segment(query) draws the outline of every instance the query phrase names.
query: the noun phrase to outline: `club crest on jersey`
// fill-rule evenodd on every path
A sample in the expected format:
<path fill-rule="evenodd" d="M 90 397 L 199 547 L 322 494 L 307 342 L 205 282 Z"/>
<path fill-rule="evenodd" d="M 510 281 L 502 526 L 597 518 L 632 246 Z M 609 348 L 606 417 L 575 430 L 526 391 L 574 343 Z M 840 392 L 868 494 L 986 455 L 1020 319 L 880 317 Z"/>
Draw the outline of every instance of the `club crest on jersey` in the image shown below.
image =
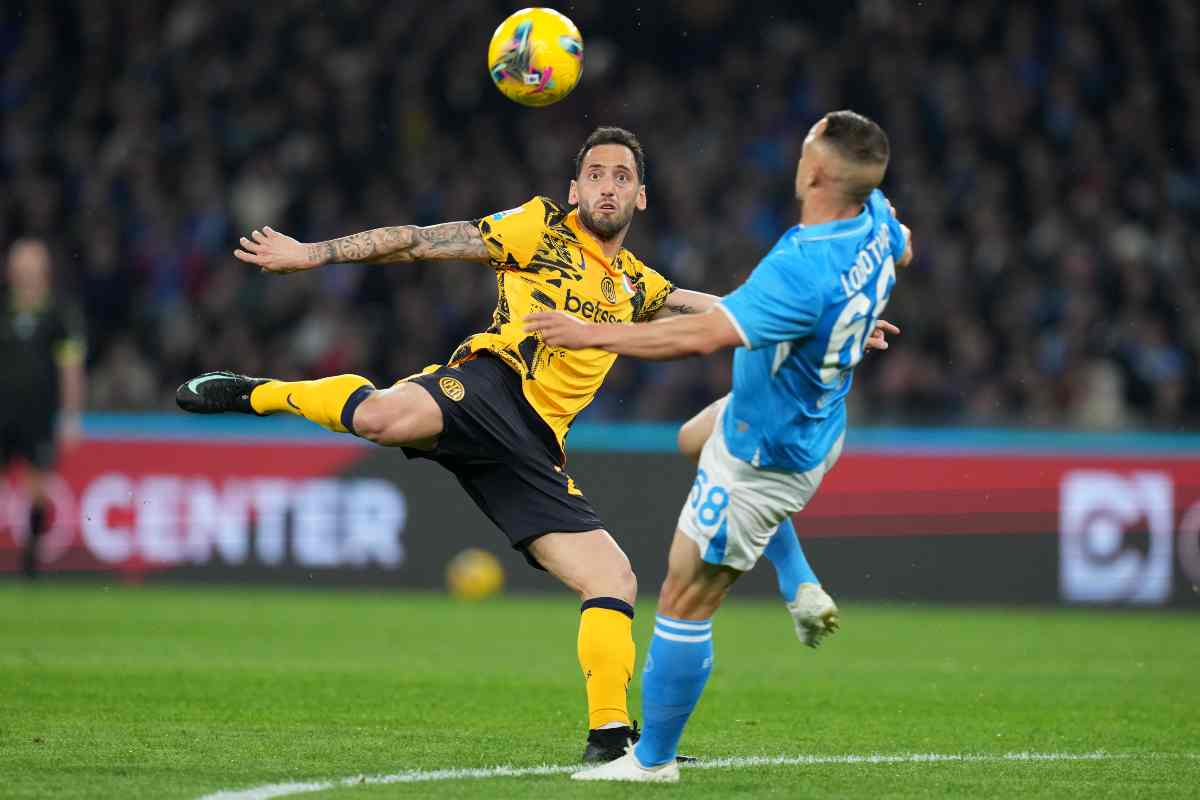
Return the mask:
<path fill-rule="evenodd" d="M 465 386 L 458 380 L 451 377 L 442 377 L 438 383 L 440 389 L 448 398 L 456 402 L 461 401 L 465 396 Z"/>
<path fill-rule="evenodd" d="M 616 303 L 616 293 L 615 284 L 611 277 L 606 276 L 602 279 L 601 286 L 601 291 L 604 297 L 609 303 Z"/>

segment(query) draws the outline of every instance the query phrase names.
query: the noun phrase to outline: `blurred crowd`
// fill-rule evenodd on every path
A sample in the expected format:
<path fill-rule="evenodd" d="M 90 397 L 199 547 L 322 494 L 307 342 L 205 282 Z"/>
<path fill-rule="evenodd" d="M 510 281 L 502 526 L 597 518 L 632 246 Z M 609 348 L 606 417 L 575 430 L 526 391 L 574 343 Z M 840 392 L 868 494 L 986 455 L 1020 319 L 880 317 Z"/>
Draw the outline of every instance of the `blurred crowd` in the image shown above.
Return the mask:
<path fill-rule="evenodd" d="M 446 358 L 458 340 L 488 325 L 495 300 L 494 277 L 479 264 L 445 263 L 340 266 L 293 276 L 264 276 L 231 257 L 237 237 L 265 224 L 310 242 L 377 226 L 476 218 L 544 193 L 565 202 L 575 149 L 596 124 L 618 124 L 638 132 L 647 150 L 650 209 L 637 217 L 627 246 L 682 287 L 725 293 L 736 285 L 795 218 L 791 179 L 803 134 L 823 112 L 847 106 L 876 118 L 890 134 L 894 156 L 885 188 L 914 235 L 917 261 L 901 275 L 886 316 L 904 329 L 890 351 L 868 356 L 851 397 L 854 423 L 1015 424 L 1103 428 L 1195 426 L 1200 408 L 1200 15 L 1193 2 L 862 0 L 842 4 L 748 3 L 720 0 L 618 4 L 589 0 L 559 5 L 585 33 L 585 77 L 571 98 L 549 109 L 520 109 L 492 89 L 484 61 L 490 33 L 515 4 L 473 0 L 232 3 L 186 0 L 17 2 L 0 12 L 0 245 L 26 234 L 44 237 L 54 250 L 59 294 L 80 307 L 86 320 L 93 409 L 169 408 L 176 383 L 217 367 L 292 379 L 354 370 L 382 384 Z M 621 360 L 585 419 L 681 419 L 729 388 L 729 358 L 660 365 Z"/>

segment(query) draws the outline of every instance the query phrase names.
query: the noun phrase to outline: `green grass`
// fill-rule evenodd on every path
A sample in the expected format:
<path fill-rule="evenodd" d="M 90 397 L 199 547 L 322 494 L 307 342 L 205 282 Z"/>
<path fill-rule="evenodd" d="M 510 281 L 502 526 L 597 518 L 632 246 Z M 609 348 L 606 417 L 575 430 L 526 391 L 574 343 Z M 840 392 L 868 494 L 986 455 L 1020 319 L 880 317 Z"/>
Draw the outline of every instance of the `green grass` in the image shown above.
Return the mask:
<path fill-rule="evenodd" d="M 437 768 L 570 763 L 581 751 L 584 726 L 582 684 L 574 654 L 578 605 L 567 594 L 464 604 L 429 594 L 51 585 L 0 584 L 0 797 L 193 798 L 218 789 Z M 855 606 L 844 609 L 844 629 L 816 654 L 799 646 L 780 605 L 734 597 L 716 619 L 716 668 L 682 748 L 699 756 L 1056 752 L 1105 751 L 1122 757 L 1098 761 L 830 764 L 684 771 L 681 786 L 647 788 L 681 797 L 1196 797 L 1200 781 L 1200 619 L 1186 614 Z M 581 785 L 556 775 L 337 788 L 308 797 L 627 797 L 631 791 L 618 785 Z M 652 607 L 643 604 L 634 630 L 640 649 L 647 644 Z"/>

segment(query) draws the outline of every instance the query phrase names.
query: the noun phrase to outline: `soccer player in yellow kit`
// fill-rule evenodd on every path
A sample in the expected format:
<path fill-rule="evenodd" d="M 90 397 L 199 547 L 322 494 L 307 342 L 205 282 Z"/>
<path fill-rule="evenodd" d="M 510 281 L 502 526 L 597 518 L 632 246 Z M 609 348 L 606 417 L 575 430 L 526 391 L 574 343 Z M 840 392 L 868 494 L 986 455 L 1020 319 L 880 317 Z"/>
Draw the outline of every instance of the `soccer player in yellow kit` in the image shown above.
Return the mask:
<path fill-rule="evenodd" d="M 631 630 L 637 581 L 628 559 L 565 470 L 564 444 L 572 419 L 590 403 L 616 358 L 609 353 L 552 351 L 523 330 L 523 318 L 534 311 L 559 309 L 598 322 L 642 322 L 666 314 L 707 309 L 715 297 L 678 289 L 622 246 L 635 211 L 646 208 L 643 150 L 635 136 L 620 128 L 598 128 L 577 154 L 567 210 L 545 196 L 475 221 L 381 228 L 309 245 L 267 228 L 243 238 L 235 256 L 268 272 L 293 272 L 340 262 L 382 263 L 424 260 L 463 260 L 489 263 L 497 277 L 498 303 L 490 328 L 463 341 L 447 362 L 380 390 L 357 374 L 287 383 L 220 372 L 201 375 L 179 386 L 177 403 L 191 412 L 293 413 L 337 432 L 348 432 L 382 445 L 402 447 L 408 456 L 434 459 L 452 472 L 470 496 L 534 567 L 549 571 L 582 597 L 578 655 L 585 678 L 590 721 L 586 761 L 605 761 L 620 756 L 633 731 L 626 698 L 636 656 Z"/>
<path fill-rule="evenodd" d="M 637 739 L 625 698 L 636 658 L 631 629 L 637 584 L 628 559 L 565 470 L 564 444 L 572 419 L 590 403 L 616 357 L 601 351 L 568 351 L 549 348 L 523 328 L 524 316 L 541 310 L 561 310 L 591 322 L 636 322 L 707 310 L 717 298 L 677 288 L 622 247 L 635 211 L 646 208 L 645 159 L 637 137 L 621 128 L 594 130 L 577 154 L 567 210 L 545 196 L 474 221 L 380 228 L 321 243 L 302 243 L 266 227 L 241 240 L 237 258 L 273 273 L 289 273 L 341 262 L 383 263 L 426 260 L 463 260 L 487 263 L 496 271 L 498 302 L 490 328 L 465 340 L 448 360 L 381 390 L 359 375 L 342 375 L 309 381 L 286 382 L 220 372 L 203 374 L 179 386 L 177 403 L 190 412 L 293 413 L 336 432 L 348 432 L 381 445 L 402 447 L 409 457 L 433 459 L 452 472 L 473 500 L 533 566 L 553 574 L 583 599 L 577 651 L 586 682 L 589 725 L 584 761 L 609 761 L 622 755 L 627 741 Z"/>

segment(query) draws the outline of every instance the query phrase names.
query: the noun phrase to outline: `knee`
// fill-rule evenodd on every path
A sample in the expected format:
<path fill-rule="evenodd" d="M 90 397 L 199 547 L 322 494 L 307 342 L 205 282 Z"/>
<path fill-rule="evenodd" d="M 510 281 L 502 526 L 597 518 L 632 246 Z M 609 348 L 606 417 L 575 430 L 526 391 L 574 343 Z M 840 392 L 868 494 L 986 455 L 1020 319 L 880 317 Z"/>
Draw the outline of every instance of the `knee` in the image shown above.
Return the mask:
<path fill-rule="evenodd" d="M 625 559 L 624 564 L 614 569 L 609 579 L 614 589 L 616 596 L 632 605 L 636 602 L 637 590 L 637 577 L 627 559 Z"/>
<path fill-rule="evenodd" d="M 377 390 L 360 403 L 353 416 L 354 434 L 377 444 L 385 444 L 395 415 L 389 414 Z"/>
<path fill-rule="evenodd" d="M 411 442 L 420 437 L 415 434 L 417 423 L 414 412 L 403 404 L 391 401 L 379 391 L 375 391 L 356 408 L 353 419 L 354 434 L 375 444 L 387 446 L 400 446 Z"/>
<path fill-rule="evenodd" d="M 705 444 L 712 431 L 712 418 L 706 414 L 702 414 L 682 425 L 677 436 L 677 447 L 680 453 L 693 462 L 698 462 Z"/>
<path fill-rule="evenodd" d="M 428 391 L 414 384 L 402 383 L 391 388 L 372 391 L 355 410 L 353 418 L 354 434 L 377 444 L 389 446 L 417 445 L 437 437 L 443 431 L 443 419 L 441 409 Z"/>
<path fill-rule="evenodd" d="M 689 424 L 684 424 L 680 429 L 677 435 L 677 447 L 680 453 L 693 460 L 698 458 L 702 444 Z"/>
<path fill-rule="evenodd" d="M 632 605 L 636 602 L 637 588 L 637 578 L 626 556 L 622 552 L 619 558 L 614 558 L 611 563 L 591 574 L 581 592 L 584 597 L 597 597 L 601 596 L 616 597 Z"/>

